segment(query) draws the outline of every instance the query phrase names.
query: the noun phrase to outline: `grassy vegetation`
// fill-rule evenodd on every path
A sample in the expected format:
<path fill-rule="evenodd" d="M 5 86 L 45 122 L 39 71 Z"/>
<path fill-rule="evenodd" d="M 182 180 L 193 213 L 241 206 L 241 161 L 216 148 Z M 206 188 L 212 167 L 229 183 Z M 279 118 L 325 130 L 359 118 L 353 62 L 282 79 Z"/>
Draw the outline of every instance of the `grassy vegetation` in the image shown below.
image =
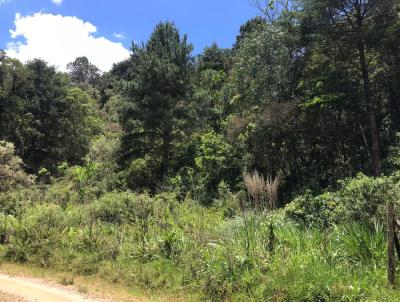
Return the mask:
<path fill-rule="evenodd" d="M 376 199 L 394 179 L 388 178 L 374 179 L 361 175 L 344 183 L 339 191 L 313 196 L 309 193 L 299 197 L 284 209 L 269 213 L 242 211 L 238 196 L 227 192 L 209 208 L 189 199 L 179 201 L 171 192 L 153 196 L 128 192 L 114 192 L 102 194 L 88 202 L 78 202 L 88 198 L 79 194 L 80 190 L 59 191 L 60 182 L 46 188 L 40 187 L 0 194 L 3 213 L 0 218 L 1 257 L 5 262 L 26 263 L 65 273 L 63 284 L 70 281 L 69 276 L 96 276 L 111 284 L 117 284 L 125 288 L 140 288 L 145 292 L 149 291 L 175 294 L 188 293 L 188 300 L 217 301 L 399 301 L 400 291 L 386 287 L 385 226 L 379 219 L 381 203 L 372 210 L 361 210 L 364 203 L 370 203 L 369 199 Z M 363 212 L 365 217 L 356 222 L 350 222 L 355 214 Z M 96 188 L 86 187 L 82 195 L 89 194 Z M 70 182 L 70 188 L 74 188 L 76 184 Z M 77 286 L 85 286 L 78 282 L 73 282 Z"/>
<path fill-rule="evenodd" d="M 168 302 L 195 301 L 188 295 L 173 295 L 166 292 L 160 293 L 147 291 L 141 288 L 135 287 L 126 287 L 120 284 L 114 283 L 110 283 L 95 275 L 89 276 L 76 275 L 66 272 L 61 272 L 55 269 L 47 268 L 32 264 L 10 263 L 4 262 L 0 264 L 0 271 L 9 275 L 27 278 L 39 278 L 50 283 L 57 283 L 77 291 L 86 290 L 86 293 L 92 297 L 114 301 L 135 302 Z"/>

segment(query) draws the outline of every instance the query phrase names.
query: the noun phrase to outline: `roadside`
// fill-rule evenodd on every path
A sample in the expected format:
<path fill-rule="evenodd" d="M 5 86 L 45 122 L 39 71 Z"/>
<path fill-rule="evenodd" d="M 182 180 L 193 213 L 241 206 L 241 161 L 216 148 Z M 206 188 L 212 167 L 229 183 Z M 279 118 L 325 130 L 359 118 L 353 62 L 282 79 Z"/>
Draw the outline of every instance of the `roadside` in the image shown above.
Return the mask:
<path fill-rule="evenodd" d="M 72 291 L 71 289 L 53 284 L 49 284 L 41 280 L 37 279 L 9 276 L 5 274 L 0 274 L 0 290 L 7 294 L 6 299 L 16 298 L 19 294 L 23 299 L 17 297 L 21 301 L 27 300 L 27 301 L 50 302 L 55 302 L 53 301 L 62 302 L 98 302 L 101 300 L 94 300 Z"/>
<path fill-rule="evenodd" d="M 81 296 L 89 297 L 93 300 L 84 299 L 85 302 L 94 301 L 110 301 L 115 302 L 119 301 L 128 302 L 178 302 L 195 301 L 186 297 L 173 296 L 169 294 L 151 293 L 138 288 L 127 287 L 120 284 L 111 283 L 104 280 L 98 276 L 75 276 L 71 274 L 42 268 L 36 266 L 5 263 L 0 264 L 0 302 L 3 302 L 1 293 L 2 291 L 16 295 L 21 295 L 20 287 L 17 287 L 17 291 L 11 291 L 1 286 L 2 282 L 5 283 L 4 278 L 10 276 L 18 280 L 20 279 L 47 287 L 53 288 Z M 14 297 L 14 300 L 7 300 L 4 294 L 4 302 L 12 301 L 25 302 L 29 302 Z M 64 300 L 67 301 L 80 301 L 82 300 Z M 57 299 L 52 301 L 65 301 Z M 38 299 L 37 302 L 43 302 Z"/>

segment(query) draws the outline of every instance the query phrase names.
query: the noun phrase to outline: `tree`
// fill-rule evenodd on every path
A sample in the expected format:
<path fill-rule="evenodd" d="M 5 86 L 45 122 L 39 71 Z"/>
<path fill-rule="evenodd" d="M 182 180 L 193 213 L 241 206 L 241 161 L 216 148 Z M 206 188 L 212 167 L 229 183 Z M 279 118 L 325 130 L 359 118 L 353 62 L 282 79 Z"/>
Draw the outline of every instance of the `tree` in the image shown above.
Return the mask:
<path fill-rule="evenodd" d="M 263 23 L 257 25 L 256 29 L 245 35 L 234 55 L 232 68 L 229 81 L 232 88 L 233 101 L 236 105 L 236 111 L 241 112 L 251 112 L 255 109 L 262 109 L 264 105 L 274 102 L 282 102 L 290 99 L 292 92 L 292 84 L 291 77 L 293 65 L 293 59 L 290 51 L 285 44 L 284 34 L 278 26 Z"/>
<path fill-rule="evenodd" d="M 260 17 L 256 17 L 249 20 L 244 24 L 240 27 L 240 31 L 238 36 L 236 37 L 236 41 L 233 48 L 234 51 L 238 48 L 240 44 L 245 38 L 253 33 L 263 29 L 262 28 L 266 25 L 266 21 L 264 18 Z"/>
<path fill-rule="evenodd" d="M 15 188 L 19 185 L 26 185 L 33 184 L 34 180 L 33 176 L 26 174 L 23 168 L 23 164 L 22 159 L 15 154 L 15 149 L 13 144 L 5 141 L 0 141 L 0 192 L 3 192 Z"/>
<path fill-rule="evenodd" d="M 205 47 L 203 54 L 199 55 L 198 70 L 201 71 L 209 69 L 219 71 L 223 71 L 226 73 L 230 70 L 230 65 L 231 53 L 229 49 L 222 49 L 218 47 L 217 43 L 214 42 L 210 47 Z"/>
<path fill-rule="evenodd" d="M 191 56 L 192 45 L 188 43 L 186 35 L 182 37 L 173 23 L 159 23 L 146 44 L 140 47 L 136 45 L 132 46 L 130 78 L 125 91 L 127 99 L 126 105 L 121 114 L 121 123 L 124 133 L 122 140 L 122 161 L 126 163 L 133 159 L 142 158 L 146 155 L 152 155 L 154 161 L 159 161 L 158 181 L 162 181 L 169 174 L 171 166 L 171 160 L 175 157 L 178 144 L 184 142 L 184 138 L 190 134 L 191 94 L 192 87 L 191 83 L 193 71 L 193 60 Z"/>
<path fill-rule="evenodd" d="M 30 85 L 23 114 L 30 116 L 32 120 L 32 136 L 28 136 L 24 142 L 20 147 L 22 156 L 32 171 L 36 171 L 43 166 L 51 171 L 60 162 L 67 161 L 73 163 L 79 163 L 80 158 L 86 155 L 82 153 L 68 152 L 70 148 L 76 148 L 80 150 L 81 146 L 72 144 L 72 141 L 78 140 L 84 134 L 79 132 L 75 133 L 71 127 L 77 125 L 80 114 L 76 117 L 73 115 L 79 113 L 79 110 L 75 110 L 67 91 L 68 79 L 61 74 L 56 72 L 53 66 L 48 66 L 44 61 L 39 60 L 35 60 L 27 64 L 27 67 L 30 72 Z M 82 109 L 82 114 L 84 115 L 88 112 Z M 71 132 L 79 137 L 74 137 Z"/>
<path fill-rule="evenodd" d="M 202 131 L 206 132 L 210 128 L 216 131 L 220 131 L 223 120 L 224 111 L 225 107 L 223 93 L 225 83 L 231 68 L 231 64 L 232 54 L 230 50 L 224 49 L 220 49 L 216 43 L 214 43 L 209 47 L 205 48 L 203 53 L 198 57 L 197 66 L 195 77 L 195 86 L 193 98 L 195 100 L 197 117 L 201 125 Z"/>
<path fill-rule="evenodd" d="M 371 64 L 367 56 L 373 53 L 374 46 L 382 39 L 386 26 L 384 20 L 396 13 L 396 1 L 392 0 L 384 0 L 380 1 L 370 0 L 326 0 L 322 1 L 308 0 L 305 3 L 305 11 L 317 24 L 321 35 L 328 37 L 325 41 L 338 51 L 348 60 L 354 64 L 360 72 L 353 75 L 360 78 L 362 84 L 361 88 L 363 92 L 363 105 L 359 109 L 364 110 L 367 120 L 369 131 L 371 159 L 372 163 L 372 168 L 374 175 L 378 175 L 382 172 L 381 164 L 382 154 L 381 150 L 379 125 L 377 119 L 377 97 L 372 87 L 371 78 Z"/>
<path fill-rule="evenodd" d="M 234 149 L 231 145 L 227 143 L 222 135 L 212 131 L 201 135 L 198 151 L 195 161 L 196 169 L 198 173 L 196 177 L 200 185 L 200 191 L 198 196 L 203 202 L 210 203 L 216 196 L 218 187 L 221 182 L 225 182 L 233 187 L 236 184 L 241 172 L 241 167 L 238 158 L 238 149 Z"/>
<path fill-rule="evenodd" d="M 196 75 L 196 83 L 193 98 L 195 101 L 196 107 L 197 119 L 199 122 L 199 127 L 203 132 L 210 128 L 216 131 L 221 131 L 221 124 L 224 118 L 225 106 L 223 94 L 223 89 L 228 75 L 222 70 L 206 69 L 198 72 Z"/>
<path fill-rule="evenodd" d="M 67 69 L 69 70 L 72 81 L 77 84 L 85 86 L 96 86 L 100 78 L 100 70 L 94 65 L 89 62 L 88 58 L 83 56 L 76 58 L 74 62 L 72 62 L 67 65 Z"/>
<path fill-rule="evenodd" d="M 9 139 L 12 133 L 16 133 L 15 129 L 19 129 L 19 125 L 22 121 L 20 115 L 26 95 L 28 79 L 28 72 L 24 65 L 19 61 L 6 56 L 5 52 L 2 52 L 0 58 L 0 138 Z"/>
<path fill-rule="evenodd" d="M 380 42 L 375 47 L 379 54 L 379 64 L 380 66 L 379 71 L 374 74 L 373 80 L 376 79 L 379 84 L 380 89 L 381 89 L 388 101 L 388 111 L 390 115 L 391 125 L 391 142 L 400 128 L 400 58 L 399 54 L 400 44 L 400 21 L 395 15 L 390 18 L 386 18 L 387 25 L 383 26 L 384 31 L 379 33 L 380 37 Z"/>
<path fill-rule="evenodd" d="M 78 164 L 83 162 L 83 159 L 88 152 L 91 140 L 96 134 L 100 133 L 101 125 L 101 121 L 96 115 L 95 109 L 96 107 L 96 102 L 85 92 L 79 88 L 75 87 L 66 89 L 66 94 L 62 105 L 63 109 L 56 114 L 57 121 L 52 122 L 57 126 L 58 146 L 59 154 L 57 154 L 59 158 L 58 162 L 66 161 L 72 164 Z"/>
<path fill-rule="evenodd" d="M 369 155 L 374 176 L 379 176 L 382 171 L 383 141 L 388 128 L 382 130 L 385 119 L 391 121 L 396 129 L 399 124 L 395 114 L 387 114 L 383 109 L 388 98 L 392 113 L 398 113 L 398 102 L 394 101 L 397 93 L 393 80 L 396 76 L 396 72 L 391 68 L 384 68 L 387 57 L 395 58 L 394 54 L 384 50 L 380 45 L 385 43 L 392 34 L 387 35 L 398 24 L 398 1 L 392 0 L 328 0 L 320 1 L 310 0 L 305 2 L 305 11 L 314 28 L 319 28 L 311 32 L 326 41 L 328 45 L 338 52 L 348 64 L 354 66 L 351 76 L 354 79 L 359 79 L 360 84 L 358 88 L 362 93 L 362 98 L 357 103 L 357 107 L 365 116 L 361 120 L 369 126 L 369 142 L 364 134 L 361 123 L 360 127 L 363 134 L 367 151 Z M 388 256 L 388 264 L 387 275 L 389 284 L 394 286 L 395 276 L 394 245 L 395 230 L 394 221 L 394 203 L 388 200 L 387 204 Z M 389 77 L 389 81 L 380 82 L 379 77 Z M 385 95 L 385 91 L 389 91 L 389 95 Z"/>
<path fill-rule="evenodd" d="M 119 80 L 128 80 L 129 78 L 129 70 L 131 66 L 132 61 L 130 59 L 126 59 L 126 60 L 119 62 L 113 65 L 112 70 L 109 72 Z"/>
<path fill-rule="evenodd" d="M 364 125 L 359 126 L 360 112 L 354 105 L 357 100 L 357 81 L 348 77 L 353 70 L 346 62 L 342 62 L 339 52 L 335 55 L 319 52 L 320 48 L 325 49 L 323 43 L 318 40 L 309 41 L 298 20 L 289 24 L 278 20 L 271 23 L 260 23 L 255 30 L 245 35 L 234 52 L 233 65 L 227 84 L 230 95 L 229 103 L 231 115 L 226 123 L 229 142 L 246 150 L 243 162 L 248 171 L 256 169 L 265 175 L 270 174 L 275 177 L 281 170 L 285 179 L 283 193 L 287 199 L 293 192 L 306 186 L 315 190 L 320 190 L 330 185 L 334 185 L 337 179 L 351 176 L 369 163 L 360 129 L 365 129 Z"/>
<path fill-rule="evenodd" d="M 22 157 L 29 172 L 36 172 L 43 167 L 51 171 L 55 170 L 58 163 L 65 161 L 74 164 L 81 163 L 88 149 L 89 139 L 99 128 L 98 120 L 94 116 L 94 101 L 84 92 L 78 88 L 71 88 L 69 80 L 65 74 L 56 72 L 55 68 L 40 60 L 35 60 L 30 62 L 25 66 L 13 59 L 4 58 L 0 68 L 0 113 L 1 117 L 0 126 L 0 139 L 5 139 L 14 143 L 18 155 Z"/>

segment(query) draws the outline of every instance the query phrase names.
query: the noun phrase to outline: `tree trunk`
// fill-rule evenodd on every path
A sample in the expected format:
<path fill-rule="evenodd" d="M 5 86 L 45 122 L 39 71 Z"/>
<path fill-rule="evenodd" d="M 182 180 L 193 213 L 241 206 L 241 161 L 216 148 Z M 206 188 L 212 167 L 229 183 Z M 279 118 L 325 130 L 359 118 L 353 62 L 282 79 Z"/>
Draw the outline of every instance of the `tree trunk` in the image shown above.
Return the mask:
<path fill-rule="evenodd" d="M 374 176 L 379 176 L 382 170 L 381 165 L 381 157 L 380 144 L 379 131 L 375 115 L 376 105 L 371 93 L 368 65 L 366 60 L 365 51 L 365 44 L 361 38 L 358 47 L 360 64 L 362 75 L 364 90 L 364 95 L 367 106 L 367 113 L 370 131 L 372 148 L 371 152 L 372 156 L 372 165 Z M 389 286 L 394 286 L 395 282 L 395 235 L 394 212 L 394 203 L 388 200 L 387 205 L 387 278 Z"/>
<path fill-rule="evenodd" d="M 364 88 L 364 93 L 367 106 L 367 110 L 370 132 L 372 148 L 371 152 L 374 176 L 379 176 L 381 173 L 381 157 L 379 131 L 375 114 L 375 103 L 371 94 L 370 86 L 369 73 L 365 55 L 365 46 L 363 42 L 360 42 L 358 46 L 360 63 Z M 394 211 L 394 203 L 388 200 L 387 205 L 387 277 L 389 286 L 394 286 L 395 282 L 395 234 Z"/>
<path fill-rule="evenodd" d="M 375 102 L 372 96 L 371 92 L 368 66 L 366 61 L 365 52 L 365 47 L 363 42 L 360 42 L 358 47 L 360 64 L 362 75 L 364 90 L 364 95 L 367 106 L 368 124 L 369 122 L 371 145 L 371 150 L 373 169 L 374 176 L 379 176 L 381 173 L 381 157 L 380 144 L 379 131 L 376 119 L 375 110 Z"/>

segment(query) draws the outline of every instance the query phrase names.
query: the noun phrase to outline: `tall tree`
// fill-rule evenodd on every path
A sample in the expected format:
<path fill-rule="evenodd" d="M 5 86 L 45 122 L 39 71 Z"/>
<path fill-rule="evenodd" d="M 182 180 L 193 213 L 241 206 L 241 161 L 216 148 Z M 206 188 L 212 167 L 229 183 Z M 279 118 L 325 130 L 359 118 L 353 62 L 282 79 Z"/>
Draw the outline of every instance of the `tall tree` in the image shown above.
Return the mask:
<path fill-rule="evenodd" d="M 99 126 L 94 114 L 95 104 L 89 96 L 79 88 L 71 88 L 69 80 L 65 74 L 57 72 L 54 67 L 50 66 L 45 62 L 37 59 L 30 62 L 25 66 L 13 59 L 4 58 L 0 66 L 0 139 L 9 141 L 15 144 L 17 153 L 21 156 L 30 172 L 37 172 L 42 166 L 54 171 L 58 163 L 65 161 L 74 164 L 81 163 L 88 150 L 90 137 L 99 130 Z"/>
<path fill-rule="evenodd" d="M 223 92 L 224 85 L 231 67 L 232 53 L 230 49 L 220 49 L 217 44 L 213 43 L 210 47 L 205 48 L 203 53 L 198 57 L 195 79 L 195 84 L 194 99 L 196 103 L 197 113 L 198 118 L 202 124 L 202 131 L 208 131 L 207 126 L 209 126 L 215 131 L 220 131 L 220 125 L 223 120 L 224 103 Z"/>
<path fill-rule="evenodd" d="M 13 135 L 13 141 L 18 141 L 19 145 L 21 141 L 21 136 L 14 135 L 23 132 L 20 126 L 28 121 L 28 116 L 24 119 L 21 114 L 26 96 L 28 85 L 28 70 L 22 63 L 15 59 L 10 58 L 6 56 L 5 52 L 0 53 L 0 138 L 10 140 Z"/>
<path fill-rule="evenodd" d="M 369 129 L 370 147 L 372 166 L 373 171 L 375 175 L 380 175 L 382 168 L 381 163 L 382 155 L 380 141 L 379 125 L 377 119 L 377 96 L 372 87 L 371 78 L 371 66 L 368 57 L 373 54 L 374 47 L 384 35 L 382 35 L 386 27 L 383 20 L 396 13 L 396 0 L 326 0 L 322 1 L 310 0 L 305 0 L 305 9 L 308 14 L 317 20 L 318 31 L 329 38 L 324 40 L 340 52 L 359 69 L 359 77 L 362 83 L 364 105 L 361 109 L 365 110 Z"/>
<path fill-rule="evenodd" d="M 292 12 L 298 9 L 298 2 L 300 1 L 294 0 L 251 0 L 251 3 L 264 15 L 265 19 L 270 22 L 274 22 L 283 17 L 286 18 Z"/>
<path fill-rule="evenodd" d="M 230 93 L 230 107 L 231 114 L 228 119 L 227 128 L 228 137 L 232 145 L 241 146 L 246 152 L 243 161 L 244 169 L 257 169 L 265 173 L 276 174 L 288 167 L 292 169 L 287 153 L 293 150 L 294 141 L 295 143 L 292 120 L 295 118 L 296 104 L 293 92 L 296 83 L 293 78 L 294 59 L 290 50 L 286 44 L 285 34 L 280 26 L 263 21 L 242 36 L 234 53 L 233 64 L 227 83 L 227 88 Z M 292 171 L 285 171 L 289 174 Z"/>
<path fill-rule="evenodd" d="M 171 161 L 174 156 L 174 147 L 189 135 L 191 102 L 191 79 L 193 72 L 193 60 L 191 56 L 192 45 L 187 42 L 187 37 L 181 35 L 173 23 L 159 23 L 147 43 L 139 48 L 136 44 L 132 46 L 131 64 L 129 80 L 126 90 L 127 103 L 121 114 L 121 124 L 125 133 L 122 139 L 122 159 L 125 163 L 148 155 L 154 156 L 154 160 L 160 159 L 158 175 L 158 180 L 163 180 L 169 174 Z"/>
<path fill-rule="evenodd" d="M 199 71 L 210 69 L 218 71 L 223 71 L 227 73 L 230 68 L 231 51 L 228 49 L 223 49 L 219 48 L 217 43 L 214 42 L 210 47 L 206 47 L 202 53 L 199 58 L 198 67 Z"/>
<path fill-rule="evenodd" d="M 285 43 L 284 34 L 279 26 L 273 25 L 265 23 L 257 23 L 256 28 L 245 34 L 244 39 L 239 43 L 239 47 L 235 50 L 232 69 L 230 73 L 230 84 L 232 88 L 233 100 L 232 102 L 236 104 L 236 111 L 241 112 L 251 112 L 257 108 L 262 110 L 266 104 L 276 102 L 283 102 L 290 99 L 292 91 L 292 83 L 291 79 L 293 64 L 293 59 L 290 51 Z"/>
<path fill-rule="evenodd" d="M 236 37 L 236 41 L 233 47 L 234 52 L 237 48 L 238 48 L 240 44 L 245 38 L 253 33 L 258 31 L 262 29 L 265 26 L 266 22 L 265 18 L 261 17 L 258 16 L 249 20 L 244 24 L 240 27 L 240 31 L 238 36 Z"/>
<path fill-rule="evenodd" d="M 67 68 L 69 71 L 72 81 L 77 84 L 84 86 L 95 86 L 99 82 L 100 78 L 100 70 L 94 65 L 89 61 L 87 57 L 83 56 L 84 57 L 79 57 L 75 59 L 75 61 L 68 64 Z"/>

